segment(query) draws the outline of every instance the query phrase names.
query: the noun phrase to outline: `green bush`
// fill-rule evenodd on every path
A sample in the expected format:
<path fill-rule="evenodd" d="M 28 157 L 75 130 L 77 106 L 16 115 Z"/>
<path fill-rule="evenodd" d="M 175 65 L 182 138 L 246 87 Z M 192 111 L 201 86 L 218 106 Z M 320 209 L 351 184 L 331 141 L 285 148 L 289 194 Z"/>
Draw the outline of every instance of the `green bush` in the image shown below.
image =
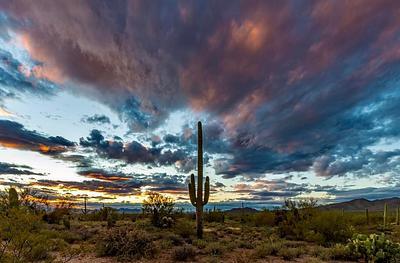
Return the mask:
<path fill-rule="evenodd" d="M 351 240 L 348 245 L 349 250 L 353 252 L 354 256 L 361 258 L 368 262 L 380 263 L 381 262 L 397 262 L 400 258 L 400 243 L 395 243 L 386 238 L 384 234 L 379 235 L 375 234 L 368 235 L 357 234 Z"/>
<path fill-rule="evenodd" d="M 63 220 L 65 218 L 69 217 L 71 213 L 70 211 L 71 211 L 70 207 L 56 207 L 50 212 L 44 215 L 43 216 L 43 220 L 50 224 L 60 224 Z"/>
<path fill-rule="evenodd" d="M 164 196 L 156 192 L 149 192 L 147 199 L 143 200 L 142 209 L 145 214 L 149 214 L 151 217 L 151 221 L 154 226 L 159 227 L 168 227 L 172 226 L 172 223 L 169 223 L 172 219 L 173 212 L 175 204 L 172 198 Z"/>
<path fill-rule="evenodd" d="M 218 210 L 214 210 L 214 211 L 211 210 L 205 213 L 204 214 L 204 220 L 207 222 L 211 222 L 224 223 L 225 219 L 225 216 L 223 212 Z"/>
<path fill-rule="evenodd" d="M 330 259 L 335 260 L 352 260 L 356 258 L 352 255 L 352 251 L 351 251 L 348 246 L 341 244 L 336 244 L 330 248 L 329 249 L 329 255 Z"/>
<path fill-rule="evenodd" d="M 165 238 L 166 239 L 170 241 L 171 241 L 172 245 L 176 246 L 180 246 L 180 245 L 184 244 L 184 242 L 183 238 L 179 235 L 172 233 L 168 234 Z"/>
<path fill-rule="evenodd" d="M 207 246 L 208 242 L 206 240 L 202 239 L 197 239 L 193 241 L 193 245 L 198 248 L 200 249 L 204 249 Z"/>
<path fill-rule="evenodd" d="M 136 259 L 144 257 L 153 257 L 156 251 L 153 241 L 147 233 L 141 230 L 136 229 L 120 228 L 116 228 L 108 230 L 104 233 L 97 245 L 97 251 L 100 256 L 116 256 L 120 259 L 127 260 L 132 259 Z"/>
<path fill-rule="evenodd" d="M 270 256 L 277 256 L 280 250 L 283 246 L 283 243 L 279 241 L 271 242 L 273 241 L 268 241 L 261 244 L 255 248 L 254 255 L 257 258 L 264 258 Z"/>
<path fill-rule="evenodd" d="M 183 245 L 185 246 L 178 247 L 174 249 L 172 253 L 172 257 L 174 261 L 185 261 L 190 259 L 193 260 L 196 254 L 196 251 L 193 246 L 189 245 Z"/>
<path fill-rule="evenodd" d="M 68 217 L 64 217 L 62 221 L 65 228 L 66 229 L 70 230 L 71 228 L 70 219 Z"/>
<path fill-rule="evenodd" d="M 29 212 L 23 208 L 13 208 L 8 210 L 7 214 L 0 214 L 0 240 L 2 240 L 2 248 L 0 251 L 0 262 L 7 261 L 6 259 L 11 259 L 12 262 L 28 262 L 48 259 L 50 248 L 49 241 L 46 236 L 40 233 L 43 224 L 38 216 Z"/>
<path fill-rule="evenodd" d="M 252 217 L 251 221 L 256 227 L 267 226 L 273 226 L 275 222 L 275 215 L 273 212 L 267 211 L 261 211 L 263 212 L 255 213 Z"/>
<path fill-rule="evenodd" d="M 195 226 L 194 222 L 185 219 L 181 219 L 183 220 L 178 221 L 175 226 L 174 228 L 174 232 L 184 238 L 188 238 L 191 236 L 195 234 Z"/>
<path fill-rule="evenodd" d="M 285 260 L 292 260 L 301 256 L 304 252 L 305 251 L 301 248 L 287 247 L 280 249 L 277 255 L 281 257 Z"/>
<path fill-rule="evenodd" d="M 305 240 L 314 241 L 323 245 L 331 245 L 337 243 L 345 243 L 353 234 L 354 230 L 352 226 L 348 224 L 347 220 L 337 212 L 321 212 L 316 214 L 308 220 L 308 225 L 304 228 L 309 231 L 305 233 Z"/>
<path fill-rule="evenodd" d="M 278 227 L 278 232 L 281 236 L 289 239 L 310 241 L 327 246 L 337 243 L 344 243 L 353 235 L 353 227 L 348 222 L 340 213 L 336 212 L 319 211 L 309 208 L 305 210 L 301 209 L 290 211 L 280 211 L 278 215 L 279 220 Z"/>
<path fill-rule="evenodd" d="M 223 254 L 225 250 L 225 247 L 221 244 L 217 242 L 212 242 L 208 244 L 206 248 L 207 253 L 213 256 L 218 256 Z"/>

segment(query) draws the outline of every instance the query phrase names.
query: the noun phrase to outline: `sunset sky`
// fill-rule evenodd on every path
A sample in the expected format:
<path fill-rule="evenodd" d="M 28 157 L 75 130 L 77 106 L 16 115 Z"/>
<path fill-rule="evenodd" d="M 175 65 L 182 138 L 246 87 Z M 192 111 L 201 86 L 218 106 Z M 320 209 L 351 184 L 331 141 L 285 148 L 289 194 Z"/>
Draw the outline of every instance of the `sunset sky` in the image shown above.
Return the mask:
<path fill-rule="evenodd" d="M 121 204 L 141 202 L 146 191 L 155 191 L 172 196 L 179 202 L 188 201 L 187 182 L 189 174 L 196 171 L 196 122 L 202 120 L 204 127 L 205 174 L 211 179 L 211 202 L 229 202 L 240 201 L 268 206 L 281 204 L 285 198 L 315 197 L 326 203 L 360 198 L 375 199 L 399 196 L 400 187 L 400 2 L 383 0 L 319 1 L 122 1 L 46 1 L 0 0 L 0 189 L 13 185 L 28 186 L 54 198 L 67 194 L 76 197 L 87 195 L 95 202 Z"/>

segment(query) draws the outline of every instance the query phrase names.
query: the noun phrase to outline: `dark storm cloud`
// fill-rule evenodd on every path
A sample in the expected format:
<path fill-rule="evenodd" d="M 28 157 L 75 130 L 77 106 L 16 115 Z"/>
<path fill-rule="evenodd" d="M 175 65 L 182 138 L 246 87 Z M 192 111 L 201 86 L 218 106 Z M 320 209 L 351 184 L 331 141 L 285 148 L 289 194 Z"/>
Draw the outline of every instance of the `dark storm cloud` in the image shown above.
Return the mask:
<path fill-rule="evenodd" d="M 286 179 L 268 180 L 256 179 L 253 184 L 239 183 L 234 186 L 234 192 L 241 194 L 248 194 L 240 199 L 245 200 L 260 201 L 267 200 L 265 201 L 272 200 L 278 197 L 282 199 L 292 198 L 304 193 L 308 193 L 311 185 L 287 182 Z"/>
<path fill-rule="evenodd" d="M 48 137 L 40 134 L 35 131 L 31 131 L 24 128 L 24 126 L 16 122 L 5 120 L 0 120 L 0 145 L 7 148 L 11 148 L 27 150 L 39 152 L 43 154 L 56 155 L 60 153 L 64 152 L 71 148 L 76 144 L 62 137 L 58 136 L 53 137 L 53 136 Z"/>
<path fill-rule="evenodd" d="M 87 116 L 83 118 L 82 117 L 82 122 L 93 124 L 109 124 L 111 123 L 110 118 L 104 115 L 96 114 L 92 116 Z"/>
<path fill-rule="evenodd" d="M 32 171 L 33 168 L 29 166 L 24 165 L 20 165 L 7 163 L 0 162 L 0 174 L 4 174 L 23 175 L 44 175 L 41 173 L 37 173 Z"/>
<path fill-rule="evenodd" d="M 151 129 L 159 125 L 171 111 L 187 106 L 206 113 L 223 129 L 226 140 L 209 140 L 209 151 L 230 153 L 234 157 L 218 164 L 218 173 L 227 178 L 243 175 L 257 176 L 266 172 L 286 172 L 316 169 L 318 175 L 327 176 L 366 172 L 380 157 L 374 154 L 364 159 L 365 146 L 373 145 L 384 138 L 398 138 L 400 131 L 398 108 L 400 101 L 398 76 L 400 68 L 400 27 L 400 3 L 394 0 L 374 1 L 309 1 L 301 3 L 294 1 L 121 1 L 111 3 L 107 1 L 17 1 L 2 1 L 0 7 L 13 19 L 24 18 L 30 23 L 12 27 L 25 36 L 31 56 L 41 62 L 36 72 L 37 77 L 61 83 L 65 80 L 72 80 L 86 87 L 82 92 L 94 96 L 114 108 L 133 130 Z M 131 162 L 157 163 L 162 154 L 159 148 L 147 148 L 135 141 L 124 146 L 121 142 L 100 140 L 94 147 L 106 156 Z M 387 167 L 380 166 L 381 170 L 390 170 L 396 157 L 385 158 Z M 168 135 L 164 138 L 169 143 L 179 145 L 180 139 Z M 219 128 L 207 132 L 210 136 L 222 134 Z M 181 157 L 171 153 L 169 164 Z"/>
<path fill-rule="evenodd" d="M 124 195 L 125 194 L 140 194 L 140 185 L 128 184 L 118 184 L 114 182 L 101 181 L 93 180 L 86 180 L 82 182 L 65 181 L 47 180 L 40 180 L 30 185 L 36 187 L 52 187 L 73 190 L 80 190 L 98 192 L 103 193 Z"/>
<path fill-rule="evenodd" d="M 128 163 L 138 163 L 162 166 L 174 165 L 180 171 L 187 172 L 193 169 L 195 164 L 193 157 L 191 157 L 187 151 L 179 149 L 175 150 L 165 149 L 157 147 L 147 147 L 137 141 L 133 141 L 124 144 L 121 140 L 106 140 L 99 130 L 92 130 L 89 137 L 80 139 L 80 145 L 87 148 L 88 147 L 95 149 L 100 156 L 111 159 L 118 159 L 126 161 Z"/>
<path fill-rule="evenodd" d="M 112 172 L 106 171 L 102 169 L 91 169 L 87 170 L 79 171 L 78 174 L 86 177 L 105 181 L 112 181 L 110 182 L 117 181 L 126 181 L 130 179 L 132 177 L 127 176 L 124 174 L 120 172 Z"/>
<path fill-rule="evenodd" d="M 78 173 L 85 177 L 97 180 L 86 180 L 82 182 L 43 180 L 39 180 L 31 185 L 38 187 L 53 187 L 74 190 L 84 190 L 104 193 L 113 194 L 118 194 L 122 195 L 127 194 L 140 194 L 140 188 L 146 186 L 149 190 L 164 193 L 186 193 L 187 189 L 186 185 L 184 182 L 186 176 L 170 175 L 163 173 L 157 173 L 149 175 L 139 174 L 124 174 L 120 172 L 117 173 L 108 171 L 101 169 L 93 169 L 91 170 L 82 171 Z"/>

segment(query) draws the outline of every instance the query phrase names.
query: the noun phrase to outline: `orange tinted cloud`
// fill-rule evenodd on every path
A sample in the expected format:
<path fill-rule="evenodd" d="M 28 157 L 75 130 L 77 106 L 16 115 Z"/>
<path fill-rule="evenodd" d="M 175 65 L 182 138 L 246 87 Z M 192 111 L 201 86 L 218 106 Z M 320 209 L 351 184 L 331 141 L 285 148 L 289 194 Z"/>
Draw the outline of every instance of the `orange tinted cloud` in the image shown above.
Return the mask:
<path fill-rule="evenodd" d="M 70 148 L 74 146 L 74 143 L 65 139 L 65 138 L 59 136 L 55 137 L 48 137 L 40 134 L 35 131 L 31 131 L 24 128 L 24 126 L 16 122 L 5 120 L 0 120 L 0 145 L 7 148 L 35 151 L 45 154 L 55 154 L 67 151 Z"/>
<path fill-rule="evenodd" d="M 53 82 L 58 83 L 63 83 L 65 79 L 61 71 L 48 55 L 47 55 L 45 50 L 42 49 L 31 40 L 28 34 L 24 33 L 21 37 L 21 41 L 23 45 L 33 59 L 42 63 L 41 65 L 37 65 L 33 67 L 31 71 L 27 72 L 25 68 L 23 72 L 26 76 L 30 76 L 32 74 L 37 78 L 42 79 L 46 79 Z"/>
<path fill-rule="evenodd" d="M 13 116 L 13 114 L 0 106 L 0 116 L 7 117 Z"/>

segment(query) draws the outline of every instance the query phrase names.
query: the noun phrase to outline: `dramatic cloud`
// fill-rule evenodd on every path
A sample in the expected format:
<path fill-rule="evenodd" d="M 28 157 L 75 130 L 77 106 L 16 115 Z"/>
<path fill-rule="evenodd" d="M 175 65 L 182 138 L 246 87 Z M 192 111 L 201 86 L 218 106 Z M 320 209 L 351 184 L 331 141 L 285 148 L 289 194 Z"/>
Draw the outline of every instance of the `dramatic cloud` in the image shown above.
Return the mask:
<path fill-rule="evenodd" d="M 235 185 L 234 190 L 235 193 L 248 194 L 248 197 L 244 197 L 244 199 L 254 201 L 266 201 L 276 199 L 277 197 L 282 199 L 295 197 L 301 194 L 309 191 L 309 187 L 305 184 L 287 183 L 286 179 L 272 180 L 262 180 L 260 179 L 255 181 L 252 185 L 248 184 L 242 183 Z"/>
<path fill-rule="evenodd" d="M 140 185 L 128 184 L 117 184 L 113 182 L 108 182 L 93 180 L 88 180 L 81 182 L 64 181 L 48 180 L 40 180 L 30 185 L 36 187 L 46 187 L 58 189 L 77 190 L 89 191 L 110 194 L 129 195 L 140 194 Z"/>
<path fill-rule="evenodd" d="M 39 152 L 43 154 L 48 154 L 53 155 L 61 153 L 66 151 L 70 148 L 74 146 L 74 143 L 64 138 L 59 136 L 53 137 L 54 136 L 47 137 L 38 133 L 34 131 L 25 130 L 24 126 L 16 122 L 5 120 L 0 120 L 0 145 L 7 148 L 11 148 L 27 150 Z"/>
<path fill-rule="evenodd" d="M 336 176 L 362 177 L 380 175 L 396 178 L 400 170 L 400 152 L 397 145 L 400 135 L 399 107 L 400 103 L 400 4 L 397 0 L 309 1 L 142 1 L 50 1 L 0 0 L 0 116 L 9 117 L 4 100 L 19 97 L 20 93 L 44 96 L 64 89 L 96 100 L 110 107 L 129 128 L 125 140 L 93 129 L 88 137 L 81 139 L 78 148 L 86 154 L 95 152 L 104 160 L 119 160 L 128 164 L 139 164 L 150 167 L 173 166 L 178 172 L 187 173 L 195 168 L 196 134 L 193 123 L 202 118 L 204 125 L 205 164 L 213 165 L 215 173 L 224 183 L 215 183 L 215 188 L 227 190 L 233 177 L 247 183 L 235 192 L 249 193 L 251 199 L 260 201 L 300 195 L 308 192 L 307 176 L 311 173 L 328 180 Z M 0 145 L 50 154 L 65 152 L 75 145 L 62 137 L 47 137 L 11 121 L 0 121 Z M 172 184 L 156 186 L 151 179 L 135 181 L 137 176 L 96 169 L 91 159 L 74 152 L 71 156 L 57 155 L 58 160 L 72 161 L 77 165 L 80 174 L 94 180 L 94 189 L 102 182 L 127 193 L 146 183 L 159 190 L 180 191 L 182 185 L 175 179 Z M 290 184 L 290 180 L 261 182 L 266 174 L 285 174 L 304 172 L 301 184 Z M 191 120 L 176 120 L 182 128 L 167 130 L 169 117 L 176 112 L 190 112 Z M 91 112 L 81 120 L 90 124 L 111 124 L 108 116 Z M 25 53 L 18 53 L 11 47 L 14 40 L 21 45 Z M 395 146 L 381 146 L 388 142 Z"/>
<path fill-rule="evenodd" d="M 37 78 L 59 83 L 74 81 L 90 87 L 83 92 L 95 96 L 119 112 L 121 118 L 131 124 L 132 129 L 137 130 L 155 127 L 172 111 L 187 105 L 199 111 L 205 111 L 225 128 L 234 157 L 227 171 L 219 171 L 229 177 L 245 173 L 303 171 L 309 169 L 323 156 L 350 155 L 359 154 L 363 147 L 378 142 L 382 137 L 399 136 L 399 123 L 392 106 L 399 105 L 396 77 L 400 64 L 399 41 L 397 37 L 400 29 L 399 4 L 395 1 L 340 1 L 308 2 L 301 5 L 292 1 L 269 2 L 255 1 L 186 2 L 142 1 L 121 1 L 117 4 L 104 1 L 94 2 L 14 1 L 4 2 L 0 5 L 13 22 L 23 17 L 30 23 L 5 22 L 15 30 L 23 34 L 26 47 L 34 59 L 39 61 L 35 73 Z M 144 149 L 134 141 L 127 148 L 138 154 L 126 156 L 128 161 L 153 162 L 157 153 Z M 111 156 L 119 153 L 120 143 L 109 144 Z M 209 150 L 228 151 L 227 142 L 213 146 Z M 179 138 L 169 134 L 164 138 L 168 143 L 179 144 Z M 378 123 L 380 116 L 385 121 Z"/>
<path fill-rule="evenodd" d="M 119 173 L 110 173 L 110 172 L 99 169 L 93 169 L 91 170 L 87 170 L 78 172 L 78 174 L 83 176 L 95 179 L 106 181 L 112 181 L 110 182 L 117 181 L 126 181 L 130 179 L 130 177 L 123 175 L 125 174 Z"/>
<path fill-rule="evenodd" d="M 37 173 L 32 171 L 33 168 L 29 166 L 23 165 L 19 165 L 7 163 L 0 162 L 0 174 L 4 174 L 21 175 L 44 175 L 41 173 Z"/>
<path fill-rule="evenodd" d="M 187 172 L 193 169 L 195 164 L 193 158 L 189 156 L 186 151 L 179 149 L 173 151 L 169 149 L 165 149 L 154 147 L 147 147 L 136 141 L 132 141 L 128 143 L 124 143 L 118 138 L 114 138 L 117 140 L 106 140 L 99 130 L 92 130 L 89 137 L 80 139 L 80 145 L 84 147 L 90 147 L 96 150 L 99 155 L 106 158 L 123 160 L 129 163 L 133 163 L 152 164 L 161 166 L 168 165 L 174 165 L 181 171 Z"/>
<path fill-rule="evenodd" d="M 185 183 L 184 185 L 185 176 L 169 175 L 164 173 L 160 174 L 145 175 L 141 174 L 131 174 L 113 173 L 99 169 L 95 169 L 78 173 L 84 176 L 96 180 L 86 180 L 82 182 L 43 180 L 39 180 L 31 185 L 37 187 L 46 187 L 63 189 L 91 191 L 112 194 L 121 195 L 140 194 L 142 187 L 146 187 L 147 190 L 155 191 L 163 193 L 184 194 L 188 191 Z"/>
<path fill-rule="evenodd" d="M 110 124 L 111 122 L 109 118 L 107 116 L 103 115 L 96 114 L 92 116 L 88 116 L 84 118 L 82 118 L 82 121 L 87 123 L 94 124 Z"/>

